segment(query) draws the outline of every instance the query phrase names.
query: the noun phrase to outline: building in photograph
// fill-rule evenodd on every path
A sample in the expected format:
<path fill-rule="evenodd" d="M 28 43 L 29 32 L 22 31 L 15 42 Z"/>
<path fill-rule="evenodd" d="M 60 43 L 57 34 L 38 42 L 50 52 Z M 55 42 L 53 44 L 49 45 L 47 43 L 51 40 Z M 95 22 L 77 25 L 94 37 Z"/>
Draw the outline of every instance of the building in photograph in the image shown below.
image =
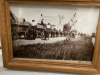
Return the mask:
<path fill-rule="evenodd" d="M 10 10 L 10 15 L 11 23 L 13 26 L 16 25 L 22 26 L 20 25 L 30 26 L 32 24 L 24 19 L 26 18 L 20 18 L 16 17 Z"/>
<path fill-rule="evenodd" d="M 28 27 L 29 28 L 31 26 L 32 26 L 30 22 L 26 21 L 25 18 L 20 18 L 16 17 L 10 10 L 10 17 L 11 23 L 12 35 L 14 36 L 18 35 L 16 36 L 20 36 L 24 35 Z"/>
<path fill-rule="evenodd" d="M 11 24 L 18 24 L 18 19 L 10 10 L 10 16 Z"/>
<path fill-rule="evenodd" d="M 37 24 L 37 27 L 41 27 L 41 28 L 45 27 L 45 24 L 47 28 L 59 30 L 63 31 L 64 19 L 64 17 L 60 15 L 56 16 L 44 16 L 42 13 L 41 16 Z"/>

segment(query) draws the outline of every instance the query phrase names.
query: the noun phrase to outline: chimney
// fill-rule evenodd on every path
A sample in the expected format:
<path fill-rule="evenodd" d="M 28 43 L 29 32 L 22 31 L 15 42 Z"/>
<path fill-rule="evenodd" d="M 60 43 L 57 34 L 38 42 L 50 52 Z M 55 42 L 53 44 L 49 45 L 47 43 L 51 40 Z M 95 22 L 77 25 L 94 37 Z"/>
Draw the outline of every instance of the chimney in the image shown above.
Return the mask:
<path fill-rule="evenodd" d="M 43 14 L 40 15 L 43 16 Z"/>
<path fill-rule="evenodd" d="M 35 22 L 35 20 L 32 20 L 32 22 Z"/>
<path fill-rule="evenodd" d="M 47 24 L 50 25 L 50 23 Z"/>

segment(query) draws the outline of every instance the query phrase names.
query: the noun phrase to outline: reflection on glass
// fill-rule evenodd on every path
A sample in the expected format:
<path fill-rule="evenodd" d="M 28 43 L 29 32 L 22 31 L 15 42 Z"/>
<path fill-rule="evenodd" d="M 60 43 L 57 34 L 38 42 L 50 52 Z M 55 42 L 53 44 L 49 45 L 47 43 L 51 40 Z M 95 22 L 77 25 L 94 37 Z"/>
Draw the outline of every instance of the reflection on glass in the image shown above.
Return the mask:
<path fill-rule="evenodd" d="M 89 62 L 92 60 L 95 42 L 96 34 L 96 30 L 98 23 L 99 11 L 99 7 L 83 6 L 78 6 L 60 5 L 51 5 L 33 4 L 23 4 L 11 3 L 10 6 L 10 11 L 11 23 L 12 31 L 13 47 L 13 51 L 14 57 L 19 58 L 24 58 L 43 59 L 58 60 L 77 61 L 79 62 L 84 61 Z"/>

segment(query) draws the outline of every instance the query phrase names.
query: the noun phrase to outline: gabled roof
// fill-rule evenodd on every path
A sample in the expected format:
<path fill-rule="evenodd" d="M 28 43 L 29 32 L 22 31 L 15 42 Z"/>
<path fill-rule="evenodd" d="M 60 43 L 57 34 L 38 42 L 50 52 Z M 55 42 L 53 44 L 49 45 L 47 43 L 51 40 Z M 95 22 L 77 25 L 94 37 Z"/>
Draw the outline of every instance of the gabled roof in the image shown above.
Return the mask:
<path fill-rule="evenodd" d="M 14 20 L 18 21 L 18 19 L 10 10 L 10 15 L 13 19 Z"/>
<path fill-rule="evenodd" d="M 26 18 L 20 18 L 16 17 L 10 10 L 10 17 L 12 17 L 12 19 L 16 21 L 18 24 L 19 25 L 23 27 L 24 26 L 28 26 L 32 24 L 29 22 L 25 22 L 23 26 L 23 20 Z M 18 26 L 16 24 L 12 24 L 12 26 Z"/>
<path fill-rule="evenodd" d="M 44 18 L 43 23 L 46 24 L 50 23 L 50 25 L 57 25 L 59 22 L 59 16 L 41 16 L 38 22 L 39 23 L 41 24 L 42 18 L 43 20 Z"/>

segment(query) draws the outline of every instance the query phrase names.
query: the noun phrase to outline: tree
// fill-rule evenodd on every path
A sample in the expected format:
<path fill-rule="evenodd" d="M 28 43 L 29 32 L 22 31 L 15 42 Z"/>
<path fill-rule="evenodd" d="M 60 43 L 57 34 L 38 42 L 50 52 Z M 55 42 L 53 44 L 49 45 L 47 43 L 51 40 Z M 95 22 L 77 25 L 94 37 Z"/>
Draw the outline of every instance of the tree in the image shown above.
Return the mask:
<path fill-rule="evenodd" d="M 71 19 L 68 23 L 69 24 L 65 24 L 63 27 L 63 31 L 67 33 L 69 33 L 71 30 L 72 26 L 74 26 L 74 25 L 77 21 L 76 19 L 75 21 L 76 14 L 76 12 Z"/>
<path fill-rule="evenodd" d="M 71 29 L 71 28 L 70 24 L 65 24 L 63 28 L 63 31 L 69 33 Z"/>

